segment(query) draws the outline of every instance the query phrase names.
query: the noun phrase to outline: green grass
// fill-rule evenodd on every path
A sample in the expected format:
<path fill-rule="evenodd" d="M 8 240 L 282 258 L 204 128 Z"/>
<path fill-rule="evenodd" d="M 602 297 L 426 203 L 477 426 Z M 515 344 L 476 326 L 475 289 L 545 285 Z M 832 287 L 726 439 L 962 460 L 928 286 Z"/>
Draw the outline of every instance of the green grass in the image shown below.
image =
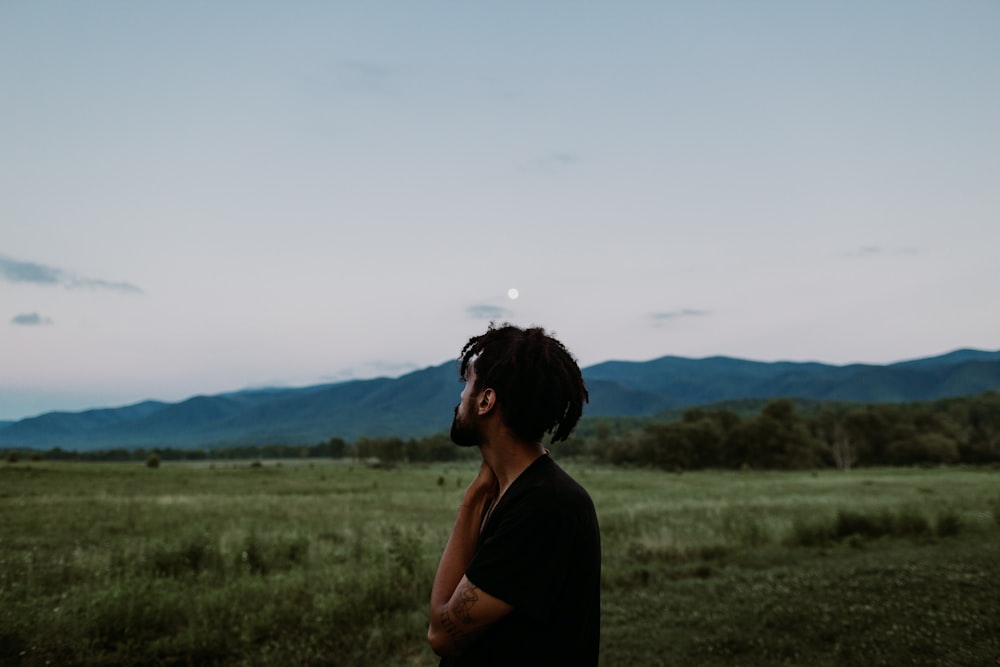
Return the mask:
<path fill-rule="evenodd" d="M 469 463 L 377 470 L 341 462 L 288 462 L 253 468 L 247 463 L 183 464 L 88 464 L 22 462 L 0 466 L 0 664 L 153 665 L 437 665 L 425 642 L 426 602 L 434 569 L 464 488 L 478 467 Z M 986 665 L 1000 660 L 1000 485 L 997 471 L 970 469 L 885 469 L 838 472 L 712 472 L 676 474 L 566 464 L 592 494 L 601 520 L 604 555 L 602 665 Z"/>

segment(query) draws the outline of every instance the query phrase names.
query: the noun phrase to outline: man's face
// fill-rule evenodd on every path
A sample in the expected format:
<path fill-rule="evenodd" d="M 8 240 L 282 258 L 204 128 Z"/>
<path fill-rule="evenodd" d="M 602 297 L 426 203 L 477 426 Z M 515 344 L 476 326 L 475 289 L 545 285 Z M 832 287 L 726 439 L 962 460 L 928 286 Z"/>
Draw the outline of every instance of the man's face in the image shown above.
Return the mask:
<path fill-rule="evenodd" d="M 474 365 L 471 361 L 466 371 L 466 382 L 460 397 L 460 401 L 455 410 L 455 414 L 450 433 L 451 440 L 460 447 L 477 447 L 481 445 L 483 440 L 477 415 L 475 403 L 475 374 Z"/>

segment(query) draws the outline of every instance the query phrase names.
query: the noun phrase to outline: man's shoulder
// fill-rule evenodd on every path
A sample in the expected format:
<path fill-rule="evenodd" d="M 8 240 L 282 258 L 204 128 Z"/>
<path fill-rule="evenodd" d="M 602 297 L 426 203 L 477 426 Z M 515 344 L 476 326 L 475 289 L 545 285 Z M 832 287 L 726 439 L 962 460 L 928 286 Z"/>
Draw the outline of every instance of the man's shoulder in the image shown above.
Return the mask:
<path fill-rule="evenodd" d="M 580 493 L 587 494 L 585 489 L 549 455 L 545 454 L 533 463 L 523 474 L 525 488 L 541 488 L 561 493 Z"/>
<path fill-rule="evenodd" d="M 529 469 L 515 495 L 520 501 L 532 507 L 532 511 L 559 515 L 568 513 L 575 514 L 583 511 L 589 514 L 595 510 L 591 497 L 585 488 L 551 458 L 546 455 Z"/>

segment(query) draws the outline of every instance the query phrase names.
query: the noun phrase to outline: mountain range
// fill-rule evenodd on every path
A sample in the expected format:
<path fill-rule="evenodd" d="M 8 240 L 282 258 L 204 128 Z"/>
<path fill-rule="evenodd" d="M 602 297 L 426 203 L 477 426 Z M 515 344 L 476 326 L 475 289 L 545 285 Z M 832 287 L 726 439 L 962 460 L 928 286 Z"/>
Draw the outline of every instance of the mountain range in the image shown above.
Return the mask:
<path fill-rule="evenodd" d="M 314 444 L 338 436 L 350 441 L 360 437 L 420 437 L 448 430 L 461 387 L 455 362 L 451 361 L 394 378 L 378 378 L 296 388 L 272 388 L 193 397 L 175 404 L 151 400 L 123 407 L 49 413 L 0 425 L 0 447 L 77 450 L 142 447 L 206 448 L 250 444 Z M 668 410 L 738 399 L 784 397 L 866 403 L 924 401 L 1000 389 L 1000 351 L 962 349 L 944 355 L 884 365 L 853 364 L 840 366 L 813 362 L 761 362 L 727 357 L 691 358 L 667 356 L 645 362 L 609 361 L 582 369 L 591 397 L 584 416 L 652 416 Z"/>

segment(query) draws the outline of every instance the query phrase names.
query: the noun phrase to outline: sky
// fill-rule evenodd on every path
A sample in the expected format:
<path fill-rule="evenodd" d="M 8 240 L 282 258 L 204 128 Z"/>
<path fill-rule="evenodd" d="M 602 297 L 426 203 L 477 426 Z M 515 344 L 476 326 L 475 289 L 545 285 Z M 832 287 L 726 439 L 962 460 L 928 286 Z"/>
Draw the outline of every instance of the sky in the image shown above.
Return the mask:
<path fill-rule="evenodd" d="M 0 0 L 0 420 L 267 386 L 297 386 L 399 374 L 448 361 L 492 320 L 542 326 L 556 334 L 584 366 L 614 359 L 645 361 L 665 355 L 850 363 L 887 363 L 968 348 L 1000 350 L 1000 4 L 994 0 L 794 2 L 693 1 L 545 2 L 257 2 Z"/>

